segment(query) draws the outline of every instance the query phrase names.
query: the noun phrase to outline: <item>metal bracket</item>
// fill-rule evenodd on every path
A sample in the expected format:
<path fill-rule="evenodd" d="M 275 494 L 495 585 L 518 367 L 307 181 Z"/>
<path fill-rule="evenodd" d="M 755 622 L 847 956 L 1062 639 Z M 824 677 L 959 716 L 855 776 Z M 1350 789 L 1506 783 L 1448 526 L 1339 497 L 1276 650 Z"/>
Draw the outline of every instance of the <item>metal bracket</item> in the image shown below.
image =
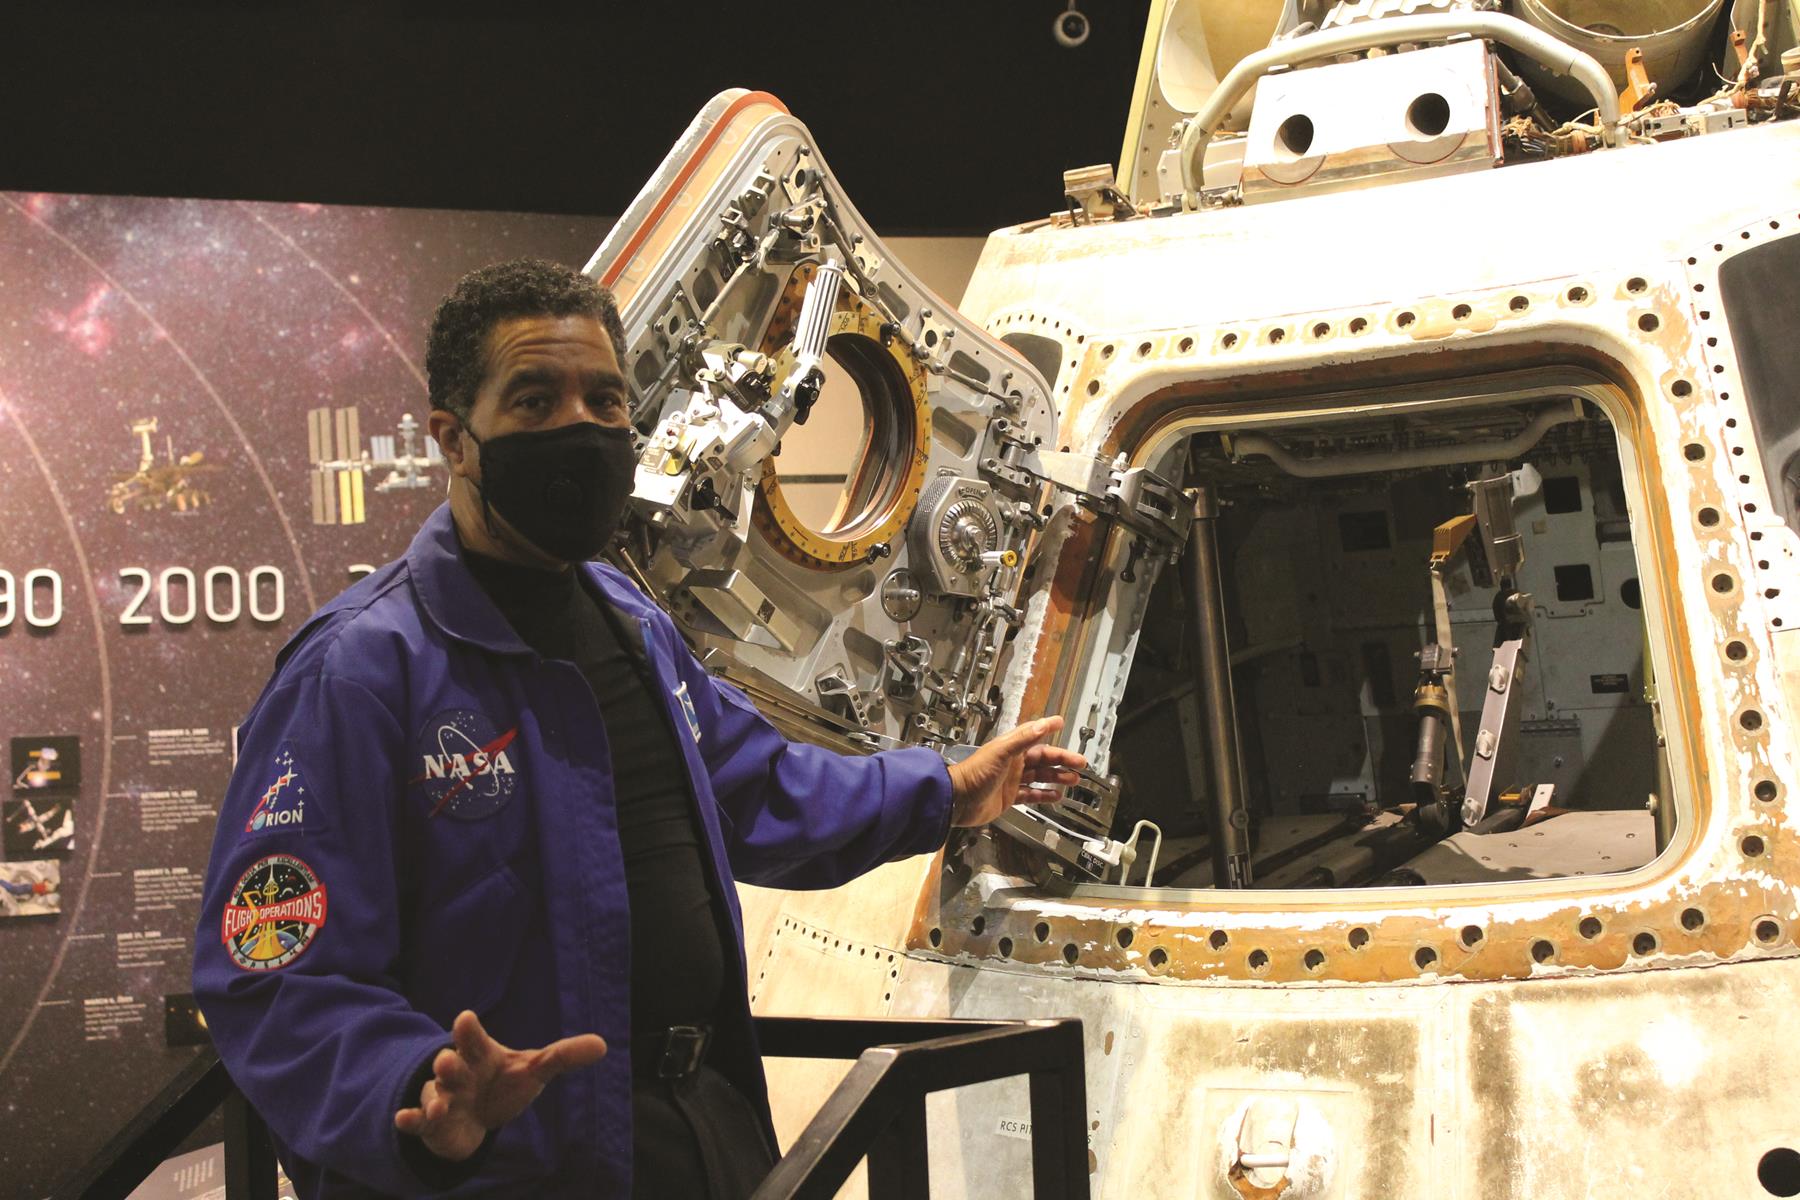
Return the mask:
<path fill-rule="evenodd" d="M 1020 470 L 1060 491 L 1070 493 L 1081 506 L 1153 542 L 1166 553 L 1174 553 L 1184 544 L 1193 517 L 1192 508 L 1179 486 L 1143 467 L 1126 467 L 1122 456 L 1110 465 L 1097 457 L 1069 452 L 1035 450 L 1019 462 Z"/>
<path fill-rule="evenodd" d="M 1463 824 L 1471 828 L 1484 817 L 1495 794 L 1501 771 L 1510 767 L 1517 736 L 1521 705 L 1517 698 L 1518 673 L 1525 656 L 1526 633 L 1522 632 L 1501 642 L 1495 649 L 1473 753 L 1470 759 L 1467 788 L 1463 804 Z"/>
<path fill-rule="evenodd" d="M 1109 875 L 1120 870 L 1123 843 L 1108 836 L 1119 796 L 1120 782 L 1117 776 L 1101 775 L 1085 768 L 1078 770 L 1079 782 L 1065 786 L 1064 794 L 1057 802 L 1039 807 L 1014 807 L 994 824 L 996 829 L 1047 852 L 1065 872 L 1074 871 L 1094 881 L 1106 882 Z"/>
<path fill-rule="evenodd" d="M 1139 215 L 1129 199 L 1118 186 L 1112 166 L 1107 164 L 1065 170 L 1063 177 L 1065 195 L 1075 224 L 1088 224 L 1100 221 L 1128 220 Z"/>

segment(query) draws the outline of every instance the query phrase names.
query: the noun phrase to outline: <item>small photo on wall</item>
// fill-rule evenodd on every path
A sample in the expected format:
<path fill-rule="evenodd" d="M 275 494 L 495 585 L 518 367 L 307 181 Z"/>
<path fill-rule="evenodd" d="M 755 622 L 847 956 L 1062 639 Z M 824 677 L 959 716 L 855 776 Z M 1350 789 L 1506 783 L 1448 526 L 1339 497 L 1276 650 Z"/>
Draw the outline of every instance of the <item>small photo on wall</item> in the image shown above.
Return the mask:
<path fill-rule="evenodd" d="M 81 767 L 79 737 L 72 735 L 44 735 L 11 738 L 11 767 L 12 789 L 15 794 L 50 790 L 73 791 L 80 785 Z"/>
<path fill-rule="evenodd" d="M 210 1037 L 193 993 L 176 993 L 164 995 L 165 1038 L 167 1046 L 205 1045 L 209 1043 Z"/>
<path fill-rule="evenodd" d="M 75 825 L 74 814 L 75 796 L 70 793 L 22 793 L 0 806 L 0 846 L 6 859 L 15 860 L 52 857 L 67 858 L 73 849 Z"/>
<path fill-rule="evenodd" d="M 39 916 L 54 916 L 60 913 L 61 901 L 60 882 L 60 863 L 51 861 L 41 861 L 0 863 L 0 918 Z"/>

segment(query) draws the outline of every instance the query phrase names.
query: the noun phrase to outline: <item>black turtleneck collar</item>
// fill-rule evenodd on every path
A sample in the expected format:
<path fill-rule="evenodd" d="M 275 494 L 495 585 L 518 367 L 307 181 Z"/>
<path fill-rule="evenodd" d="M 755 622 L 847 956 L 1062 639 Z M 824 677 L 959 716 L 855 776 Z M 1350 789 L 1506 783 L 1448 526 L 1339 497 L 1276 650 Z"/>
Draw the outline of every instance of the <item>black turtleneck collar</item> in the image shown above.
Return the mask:
<path fill-rule="evenodd" d="M 575 570 L 568 568 L 555 570 L 509 562 L 480 553 L 464 546 L 463 553 L 464 561 L 483 589 L 508 616 L 516 610 L 536 611 L 545 608 L 560 608 L 568 603 L 577 586 Z"/>
<path fill-rule="evenodd" d="M 522 641 L 541 655 L 551 658 L 573 658 L 579 628 L 605 625 L 597 602 L 584 592 L 575 569 L 552 570 L 500 560 L 463 547 L 463 557 L 472 575 Z"/>

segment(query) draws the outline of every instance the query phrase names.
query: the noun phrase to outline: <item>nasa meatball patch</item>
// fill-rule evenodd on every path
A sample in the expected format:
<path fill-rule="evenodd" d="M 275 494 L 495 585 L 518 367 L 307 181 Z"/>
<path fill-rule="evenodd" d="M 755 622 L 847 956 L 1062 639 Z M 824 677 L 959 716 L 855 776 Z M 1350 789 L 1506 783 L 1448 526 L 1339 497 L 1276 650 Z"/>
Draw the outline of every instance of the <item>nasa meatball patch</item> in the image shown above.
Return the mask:
<path fill-rule="evenodd" d="M 442 712 L 428 720 L 419 735 L 417 749 L 418 769 L 410 783 L 422 788 L 430 806 L 428 816 L 475 820 L 491 816 L 506 806 L 520 783 L 514 743 L 519 727 L 515 724 L 502 732 L 491 719 L 476 711 L 458 709 Z"/>
<path fill-rule="evenodd" d="M 295 856 L 276 854 L 259 859 L 239 878 L 223 910 L 221 940 L 236 966 L 247 971 L 275 970 L 290 964 L 306 950 L 326 922 L 327 903 L 326 889 L 311 868 Z"/>
<path fill-rule="evenodd" d="M 243 833 L 252 835 L 281 830 L 304 833 L 309 827 L 317 829 L 320 816 L 315 805 L 309 812 L 310 792 L 290 745 L 284 743 L 277 752 L 267 776 L 268 784 L 245 823 Z"/>

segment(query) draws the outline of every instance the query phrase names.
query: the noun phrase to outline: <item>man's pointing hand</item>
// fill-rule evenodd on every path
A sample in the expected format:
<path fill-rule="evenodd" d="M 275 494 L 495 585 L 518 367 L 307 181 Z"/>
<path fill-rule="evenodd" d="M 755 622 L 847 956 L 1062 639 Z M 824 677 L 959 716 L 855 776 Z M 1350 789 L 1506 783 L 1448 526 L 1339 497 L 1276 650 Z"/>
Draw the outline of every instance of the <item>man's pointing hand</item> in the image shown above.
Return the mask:
<path fill-rule="evenodd" d="M 953 793 L 953 826 L 978 826 L 990 823 L 1015 804 L 1053 800 L 1058 794 L 1055 789 L 1033 790 L 1027 785 L 1066 785 L 1078 782 L 1077 770 L 1086 766 L 1085 758 L 1075 751 L 1042 743 L 1062 728 L 1063 717 L 1053 716 L 1026 723 L 983 745 L 966 759 L 948 767 Z"/>
<path fill-rule="evenodd" d="M 588 1034 L 562 1039 L 536 1050 L 515 1050 L 498 1043 L 487 1033 L 474 1012 L 465 1010 L 457 1016 L 452 1029 L 453 1048 L 442 1049 L 433 1062 L 433 1078 L 423 1085 L 419 1107 L 397 1111 L 393 1123 L 403 1133 L 418 1136 L 433 1153 L 452 1162 L 467 1159 L 481 1145 L 487 1133 L 519 1115 L 557 1075 L 596 1063 L 606 1052 L 606 1044 L 598 1035 Z"/>

